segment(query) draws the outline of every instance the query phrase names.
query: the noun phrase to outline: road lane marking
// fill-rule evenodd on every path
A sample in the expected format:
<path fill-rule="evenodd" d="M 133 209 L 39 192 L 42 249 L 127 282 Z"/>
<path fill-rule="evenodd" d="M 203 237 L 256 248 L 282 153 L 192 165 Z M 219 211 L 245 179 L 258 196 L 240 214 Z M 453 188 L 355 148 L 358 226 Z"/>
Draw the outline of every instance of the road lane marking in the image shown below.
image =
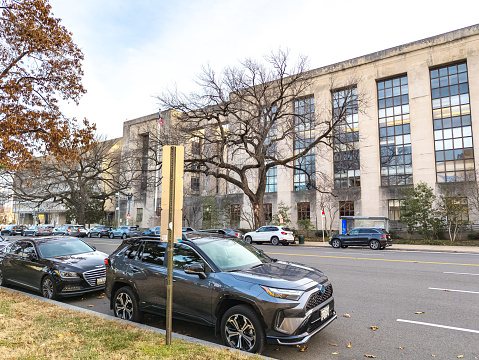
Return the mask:
<path fill-rule="evenodd" d="M 451 292 L 459 292 L 464 293 L 479 294 L 479 292 L 463 290 L 455 290 L 451 289 L 435 288 L 430 287 L 427 289 L 433 290 L 437 290 Z"/>
<path fill-rule="evenodd" d="M 398 322 L 402 322 L 420 325 L 442 328 L 447 329 L 461 331 L 474 333 L 478 333 L 479 335 L 479 330 L 468 329 L 462 328 L 454 327 L 443 325 L 429 323 L 414 321 L 399 319 L 397 319 Z"/>
<path fill-rule="evenodd" d="M 312 257 L 323 258 L 346 259 L 361 260 L 380 261 L 391 262 L 410 263 L 427 264 L 446 265 L 469 266 L 479 267 L 479 264 L 467 264 L 457 263 L 435 262 L 422 261 L 410 260 L 388 259 L 365 258 L 359 257 L 333 256 L 322 255 L 304 254 L 279 253 L 278 253 L 265 252 L 269 255 L 286 255 L 293 256 Z"/>
<path fill-rule="evenodd" d="M 442 272 L 445 274 L 449 274 L 464 275 L 479 276 L 479 274 L 469 273 L 452 272 Z"/>

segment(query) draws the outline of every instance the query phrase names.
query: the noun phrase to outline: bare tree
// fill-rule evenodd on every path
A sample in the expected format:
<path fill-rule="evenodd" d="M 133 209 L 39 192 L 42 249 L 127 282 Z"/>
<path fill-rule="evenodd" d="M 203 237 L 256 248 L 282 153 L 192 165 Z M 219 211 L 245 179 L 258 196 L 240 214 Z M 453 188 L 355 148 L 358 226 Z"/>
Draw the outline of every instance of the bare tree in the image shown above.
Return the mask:
<path fill-rule="evenodd" d="M 327 109 L 319 109 L 312 106 L 312 110 L 298 105 L 302 98 L 311 94 L 312 77 L 307 71 L 307 60 L 301 56 L 297 65 L 290 67 L 288 63 L 288 53 L 280 51 L 265 58 L 265 64 L 249 60 L 242 62 L 239 67 L 228 67 L 219 75 L 209 67 L 204 69 L 197 82 L 202 91 L 188 95 L 172 91 L 157 97 L 163 107 L 179 111 L 176 125 L 177 133 L 182 135 L 182 142 L 188 144 L 199 142 L 201 151 L 185 151 L 185 172 L 196 172 L 234 185 L 247 196 L 252 205 L 254 214 L 255 228 L 264 225 L 263 201 L 267 183 L 267 172 L 277 166 L 291 169 L 295 173 L 304 173 L 309 181 L 308 188 L 314 188 L 314 177 L 310 167 L 301 160 L 312 153 L 318 145 L 332 146 L 333 129 L 347 116 L 351 101 L 358 101 L 357 98 L 347 98 L 332 114 L 332 103 L 327 104 Z"/>
<path fill-rule="evenodd" d="M 14 198 L 18 201 L 23 201 L 35 204 L 39 206 L 45 203 L 62 204 L 72 212 L 78 223 L 85 224 L 86 214 L 89 204 L 94 202 L 103 204 L 108 199 L 112 197 L 118 192 L 123 192 L 130 187 L 131 183 L 134 179 L 125 172 L 120 170 L 120 162 L 124 168 L 127 160 L 121 158 L 121 146 L 118 146 L 119 139 L 104 141 L 100 141 L 92 148 L 80 148 L 74 161 L 67 161 L 62 158 L 52 157 L 46 157 L 40 158 L 35 167 L 25 168 L 16 172 L 4 172 L 3 175 L 11 179 L 5 183 L 10 183 Z"/>

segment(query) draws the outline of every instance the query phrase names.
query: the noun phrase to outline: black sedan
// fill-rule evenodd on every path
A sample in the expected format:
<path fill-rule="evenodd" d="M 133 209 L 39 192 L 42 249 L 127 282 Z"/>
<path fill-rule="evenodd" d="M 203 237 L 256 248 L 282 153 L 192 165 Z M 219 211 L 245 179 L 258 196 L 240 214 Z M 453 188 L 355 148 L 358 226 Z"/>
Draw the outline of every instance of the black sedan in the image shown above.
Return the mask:
<path fill-rule="evenodd" d="M 387 246 L 392 246 L 392 241 L 391 237 L 388 232 L 384 229 L 378 228 L 365 228 L 355 228 L 346 234 L 342 234 L 334 235 L 330 238 L 329 243 L 333 248 L 346 248 L 349 246 L 369 246 L 373 250 L 383 249 Z"/>
<path fill-rule="evenodd" d="M 87 292 L 104 289 L 106 279 L 104 259 L 109 255 L 96 250 L 78 238 L 67 237 L 63 238 L 55 237 L 47 237 L 39 239 L 26 239 L 10 242 L 0 253 L 0 285 L 10 284 L 23 287 L 40 292 L 46 298 L 55 299 L 61 296 L 77 295 Z"/>
<path fill-rule="evenodd" d="M 113 228 L 105 225 L 97 225 L 90 229 L 87 235 L 89 238 L 93 237 L 97 237 L 102 238 L 103 236 L 105 237 L 109 237 L 109 234 L 112 229 Z"/>

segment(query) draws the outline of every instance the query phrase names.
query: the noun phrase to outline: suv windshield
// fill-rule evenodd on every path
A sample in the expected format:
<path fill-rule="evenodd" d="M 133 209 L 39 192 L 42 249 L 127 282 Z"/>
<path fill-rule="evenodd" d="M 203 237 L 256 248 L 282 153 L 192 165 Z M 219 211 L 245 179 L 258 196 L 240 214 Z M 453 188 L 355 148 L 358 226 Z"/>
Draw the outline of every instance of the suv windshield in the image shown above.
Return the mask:
<path fill-rule="evenodd" d="M 89 245 L 80 240 L 72 239 L 66 240 L 58 240 L 50 241 L 38 244 L 38 250 L 41 256 L 41 257 L 45 258 L 86 253 L 94 251 Z"/>
<path fill-rule="evenodd" d="M 212 241 L 197 243 L 198 247 L 216 264 L 221 271 L 234 271 L 252 268 L 252 267 L 272 262 L 272 259 L 261 251 L 248 244 L 246 244 L 241 241 L 234 239 L 224 239 L 220 240 L 216 239 Z"/>

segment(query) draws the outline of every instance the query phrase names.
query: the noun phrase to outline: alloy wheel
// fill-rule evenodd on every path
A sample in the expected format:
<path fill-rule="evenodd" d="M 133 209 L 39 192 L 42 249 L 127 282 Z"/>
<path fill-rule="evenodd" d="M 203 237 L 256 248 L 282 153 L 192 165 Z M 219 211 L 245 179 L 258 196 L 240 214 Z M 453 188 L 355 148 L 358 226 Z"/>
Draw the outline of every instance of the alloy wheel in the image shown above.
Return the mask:
<path fill-rule="evenodd" d="M 46 276 L 48 277 L 45 277 L 42 283 L 42 293 L 43 297 L 50 299 L 53 299 L 54 295 L 54 285 L 50 277 Z"/>
<path fill-rule="evenodd" d="M 133 302 L 131 298 L 128 294 L 124 292 L 120 292 L 117 296 L 115 300 L 114 308 L 116 316 L 122 319 L 131 320 L 133 316 Z"/>
<path fill-rule="evenodd" d="M 253 324 L 249 318 L 241 314 L 232 314 L 227 320 L 225 326 L 226 339 L 230 346 L 245 351 L 249 352 L 255 346 L 256 342 L 256 331 Z"/>
<path fill-rule="evenodd" d="M 380 248 L 380 244 L 378 240 L 377 240 L 374 239 L 370 241 L 369 245 L 372 250 L 378 250 Z"/>

